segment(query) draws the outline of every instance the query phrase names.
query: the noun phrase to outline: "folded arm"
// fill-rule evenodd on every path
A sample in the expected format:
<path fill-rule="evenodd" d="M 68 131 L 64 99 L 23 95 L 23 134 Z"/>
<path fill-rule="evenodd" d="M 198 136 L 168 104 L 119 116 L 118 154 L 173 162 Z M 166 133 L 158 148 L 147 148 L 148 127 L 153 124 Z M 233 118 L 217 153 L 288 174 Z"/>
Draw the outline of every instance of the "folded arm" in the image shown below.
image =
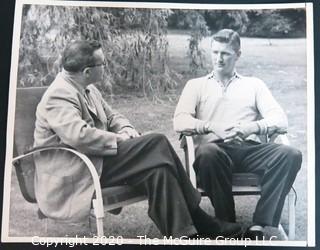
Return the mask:
<path fill-rule="evenodd" d="M 262 81 L 257 80 L 257 85 L 255 91 L 255 102 L 252 108 L 255 109 L 260 118 L 255 121 L 250 120 L 248 121 L 243 120 L 233 124 L 217 121 L 213 122 L 204 120 L 197 119 L 196 116 L 198 105 L 200 105 L 201 101 L 199 89 L 196 84 L 190 84 L 193 82 L 188 82 L 182 93 L 177 106 L 174 117 L 174 129 L 178 132 L 189 135 L 196 134 L 214 133 L 218 139 L 231 139 L 239 136 L 244 139 L 253 134 L 271 135 L 274 133 L 285 133 L 287 130 L 287 119 L 283 110 L 273 97 L 271 93 Z"/>
<path fill-rule="evenodd" d="M 218 139 L 224 139 L 229 130 L 234 127 L 232 124 L 228 124 L 221 122 L 215 122 L 213 123 L 206 120 L 202 120 L 197 117 L 197 110 L 199 107 L 201 96 L 200 90 L 196 83 L 191 80 L 186 85 L 181 95 L 175 111 L 174 118 L 174 129 L 175 131 L 186 135 L 214 133 Z"/>
<path fill-rule="evenodd" d="M 258 82 L 258 86 L 256 90 L 255 101 L 256 108 L 258 113 L 260 117 L 257 121 L 253 121 L 245 123 L 241 123 L 237 125 L 231 130 L 227 136 L 227 139 L 233 139 L 235 138 L 244 139 L 253 134 L 266 135 L 270 137 L 275 133 L 282 134 L 287 132 L 288 123 L 287 118 L 285 113 L 281 107 L 272 95 L 270 91 L 267 87 L 261 80 L 257 80 Z"/>

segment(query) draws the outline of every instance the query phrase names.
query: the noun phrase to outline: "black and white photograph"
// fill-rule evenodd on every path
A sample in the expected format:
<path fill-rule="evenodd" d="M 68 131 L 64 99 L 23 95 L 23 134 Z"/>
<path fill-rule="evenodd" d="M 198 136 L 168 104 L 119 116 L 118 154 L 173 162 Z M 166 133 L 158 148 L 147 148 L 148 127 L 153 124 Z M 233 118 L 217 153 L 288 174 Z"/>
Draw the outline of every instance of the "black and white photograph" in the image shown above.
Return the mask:
<path fill-rule="evenodd" d="M 80 245 L 84 244 L 115 245 L 131 244 L 142 245 L 207 245 L 315 246 L 315 164 L 313 3 L 251 4 L 211 4 L 86 1 L 17 0 L 15 7 L 8 108 L 3 210 L 1 242 L 29 242 L 35 245 Z"/>

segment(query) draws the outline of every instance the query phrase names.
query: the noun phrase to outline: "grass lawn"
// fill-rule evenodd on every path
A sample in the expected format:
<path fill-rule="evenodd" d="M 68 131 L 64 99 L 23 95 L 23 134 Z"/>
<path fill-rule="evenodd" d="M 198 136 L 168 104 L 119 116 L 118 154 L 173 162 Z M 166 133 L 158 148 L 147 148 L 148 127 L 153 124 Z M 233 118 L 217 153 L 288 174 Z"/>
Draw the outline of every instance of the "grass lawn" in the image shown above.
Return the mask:
<path fill-rule="evenodd" d="M 307 145 L 307 118 L 306 43 L 305 39 L 271 39 L 271 47 L 267 39 L 242 38 L 242 45 L 243 52 L 237 68 L 238 72 L 243 75 L 250 75 L 258 77 L 265 81 L 276 98 L 284 108 L 289 118 L 289 138 L 293 146 L 299 148 L 303 154 L 303 164 L 294 186 L 297 191 L 298 197 L 296 213 L 296 240 L 306 240 L 307 236 Z M 159 104 L 134 95 L 116 96 L 109 102 L 113 107 L 128 117 L 140 132 L 150 131 L 165 133 L 174 146 L 183 161 L 183 153 L 179 148 L 178 135 L 173 131 L 172 118 L 178 97 L 186 81 L 192 77 L 188 72 L 187 46 L 188 46 L 187 36 L 170 34 L 169 39 L 171 67 L 183 75 L 183 79 L 173 95 L 172 100 Z M 128 238 L 134 238 L 138 235 L 147 235 L 151 237 L 160 237 L 160 234 L 147 215 L 148 202 L 144 201 L 124 208 L 122 214 L 115 216 L 107 213 L 105 220 L 106 235 L 116 236 L 121 235 Z M 20 193 L 15 175 L 13 173 L 11 193 L 10 220 L 9 236 L 24 236 L 45 235 L 44 228 L 44 222 L 39 221 L 36 214 L 37 207 L 24 201 Z M 48 235 L 53 236 L 60 236 L 89 235 L 90 231 L 87 221 L 71 225 L 50 221 Z M 254 209 L 254 205 L 259 197 L 253 196 L 236 197 L 237 220 L 246 224 L 250 223 Z M 209 212 L 214 212 L 207 198 L 203 198 L 201 205 Z M 283 225 L 287 227 L 287 211 L 286 206 L 283 212 Z M 277 229 L 267 228 L 267 235 L 278 235 Z M 204 39 L 201 45 L 205 49 L 209 49 L 209 39 Z M 206 61 L 210 72 L 210 57 Z"/>

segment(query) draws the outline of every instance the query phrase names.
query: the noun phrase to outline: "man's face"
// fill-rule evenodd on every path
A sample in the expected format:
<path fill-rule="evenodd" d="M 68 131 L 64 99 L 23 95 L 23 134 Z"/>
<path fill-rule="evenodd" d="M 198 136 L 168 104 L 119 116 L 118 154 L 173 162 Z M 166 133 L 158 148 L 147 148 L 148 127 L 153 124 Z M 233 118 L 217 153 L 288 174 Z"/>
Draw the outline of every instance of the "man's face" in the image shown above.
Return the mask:
<path fill-rule="evenodd" d="M 87 68 L 84 70 L 88 73 L 87 75 L 87 79 L 89 82 L 90 83 L 98 83 L 103 81 L 104 80 L 104 76 L 105 58 L 102 49 L 97 49 L 99 50 L 94 51 L 93 55 L 95 59 L 95 63 L 94 65 Z"/>
<path fill-rule="evenodd" d="M 217 41 L 213 41 L 212 44 L 212 61 L 214 73 L 221 76 L 230 76 L 233 74 L 236 62 L 238 59 L 240 55 L 240 51 L 236 52 L 232 47 L 232 46 L 226 43 L 222 43 Z"/>

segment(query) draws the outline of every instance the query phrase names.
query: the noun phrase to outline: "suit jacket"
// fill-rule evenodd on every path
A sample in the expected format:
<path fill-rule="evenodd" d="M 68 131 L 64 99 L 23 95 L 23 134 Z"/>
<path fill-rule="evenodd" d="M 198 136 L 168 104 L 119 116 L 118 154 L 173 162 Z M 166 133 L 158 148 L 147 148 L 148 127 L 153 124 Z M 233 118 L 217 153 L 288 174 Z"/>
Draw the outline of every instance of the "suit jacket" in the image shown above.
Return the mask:
<path fill-rule="evenodd" d="M 101 93 L 91 84 L 85 89 L 73 81 L 68 78 L 66 74 L 62 71 L 56 78 L 44 94 L 36 110 L 36 119 L 34 137 L 34 146 L 46 146 L 57 145 L 71 147 L 87 155 L 95 166 L 99 176 L 101 175 L 104 156 L 113 155 L 117 154 L 117 145 L 115 132 L 119 131 L 125 127 L 132 127 L 128 120 L 118 113 L 112 110 L 102 97 Z M 58 150 L 53 150 L 40 153 L 34 156 L 36 169 L 35 186 L 35 191 L 40 210 L 47 216 L 55 219 L 78 220 L 89 215 L 91 201 L 94 191 L 93 182 L 89 171 L 83 162 L 76 156 L 69 152 Z"/>

